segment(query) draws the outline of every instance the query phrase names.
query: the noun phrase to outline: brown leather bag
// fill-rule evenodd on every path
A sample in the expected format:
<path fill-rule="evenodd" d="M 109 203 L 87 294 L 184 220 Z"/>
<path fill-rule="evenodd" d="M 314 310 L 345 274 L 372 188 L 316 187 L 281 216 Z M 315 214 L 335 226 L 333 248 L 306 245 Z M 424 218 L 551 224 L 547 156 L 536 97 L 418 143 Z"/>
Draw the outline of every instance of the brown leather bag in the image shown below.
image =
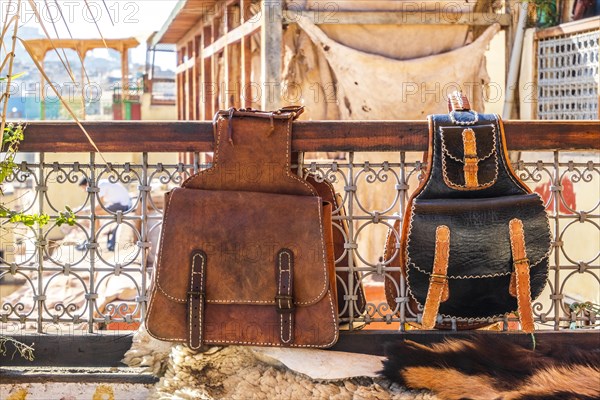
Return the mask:
<path fill-rule="evenodd" d="M 183 342 L 196 349 L 205 344 L 310 347 L 331 347 L 338 339 L 338 328 L 331 214 L 331 204 L 323 201 L 312 186 L 291 172 L 291 121 L 301 113 L 302 108 L 293 107 L 271 112 L 232 109 L 219 112 L 215 117 L 215 149 L 213 166 L 191 177 L 167 195 L 158 259 L 146 321 L 148 332 L 157 339 Z"/>

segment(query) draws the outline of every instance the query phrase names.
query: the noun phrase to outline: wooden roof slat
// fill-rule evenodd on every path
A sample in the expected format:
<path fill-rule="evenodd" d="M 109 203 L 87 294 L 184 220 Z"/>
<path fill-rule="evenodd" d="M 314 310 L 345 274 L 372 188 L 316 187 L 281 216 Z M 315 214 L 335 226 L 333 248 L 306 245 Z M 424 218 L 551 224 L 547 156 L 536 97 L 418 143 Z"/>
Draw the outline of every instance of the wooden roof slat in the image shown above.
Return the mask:
<path fill-rule="evenodd" d="M 107 47 L 120 52 L 127 49 L 136 47 L 140 44 L 137 39 L 130 37 L 131 38 L 117 39 L 105 39 L 104 41 L 101 39 L 53 39 L 51 40 L 46 38 L 42 39 L 32 39 L 24 41 L 39 55 L 44 55 L 55 47 L 58 48 L 62 48 L 71 49 L 81 53 L 82 57 L 87 51 L 99 48 L 105 48 L 105 42 Z"/>
<path fill-rule="evenodd" d="M 193 28 L 204 18 L 208 15 L 214 15 L 215 5 L 218 0 L 179 0 L 173 9 L 170 15 L 163 26 L 155 36 L 153 40 L 153 44 L 163 43 L 170 44 L 177 43 L 189 30 Z"/>

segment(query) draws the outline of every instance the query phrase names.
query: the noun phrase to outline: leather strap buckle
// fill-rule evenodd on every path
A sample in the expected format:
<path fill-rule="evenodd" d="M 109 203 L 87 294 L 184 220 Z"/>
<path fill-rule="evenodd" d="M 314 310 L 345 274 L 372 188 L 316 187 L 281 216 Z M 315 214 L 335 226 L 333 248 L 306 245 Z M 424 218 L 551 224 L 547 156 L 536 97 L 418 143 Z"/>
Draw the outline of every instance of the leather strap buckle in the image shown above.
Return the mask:
<path fill-rule="evenodd" d="M 448 294 L 447 273 L 449 260 L 450 242 L 450 229 L 445 225 L 441 225 L 436 228 L 435 249 L 433 270 L 430 276 L 429 288 L 423 310 L 422 325 L 423 329 L 433 329 L 435 325 L 440 304 L 448 298 Z"/>
<path fill-rule="evenodd" d="M 277 290 L 275 294 L 275 309 L 279 316 L 280 324 L 280 328 L 279 332 L 280 340 L 283 345 L 289 345 L 294 342 L 295 308 L 293 299 L 294 275 L 294 261 L 293 252 L 288 249 L 284 248 L 279 250 L 276 257 L 275 273 L 276 285 Z"/>
<path fill-rule="evenodd" d="M 190 286 L 187 292 L 188 298 L 188 324 L 189 328 L 188 335 L 188 344 L 190 348 L 197 349 L 201 347 L 203 343 L 204 329 L 204 320 L 206 296 L 205 292 L 206 288 L 206 270 L 207 256 L 205 252 L 201 250 L 197 250 L 192 253 L 190 281 Z"/>
<path fill-rule="evenodd" d="M 292 296 L 288 295 L 276 295 L 275 298 L 276 306 L 276 310 L 278 314 L 284 314 L 293 312 L 295 308 Z"/>
<path fill-rule="evenodd" d="M 511 284 L 508 291 L 515 295 L 516 293 L 517 301 L 518 311 L 522 332 L 531 333 L 535 330 L 531 293 L 531 287 L 529 261 L 526 251 L 525 233 L 523 223 L 519 218 L 513 218 L 509 224 L 509 230 L 511 247 L 511 251 L 513 259 L 514 271 L 511 277 Z"/>
<path fill-rule="evenodd" d="M 447 281 L 447 275 L 437 274 L 431 274 L 430 282 L 433 283 L 440 284 L 444 285 Z"/>
<path fill-rule="evenodd" d="M 525 258 L 520 258 L 513 261 L 513 265 L 516 266 L 516 265 L 521 263 L 525 263 L 529 264 L 529 260 L 526 256 Z"/>

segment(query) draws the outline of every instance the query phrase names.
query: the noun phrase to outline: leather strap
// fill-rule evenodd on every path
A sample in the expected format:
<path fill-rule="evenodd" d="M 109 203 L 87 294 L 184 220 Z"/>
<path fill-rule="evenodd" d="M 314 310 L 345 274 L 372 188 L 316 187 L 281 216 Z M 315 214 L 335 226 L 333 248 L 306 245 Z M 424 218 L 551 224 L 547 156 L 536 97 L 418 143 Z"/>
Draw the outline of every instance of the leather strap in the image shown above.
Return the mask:
<path fill-rule="evenodd" d="M 516 291 L 519 317 L 521 322 L 522 331 L 528 333 L 532 333 L 534 329 L 533 315 L 530 282 L 530 267 L 526 252 L 523 224 L 520 219 L 515 218 L 510 221 L 509 226 L 511 247 L 514 269 L 513 276 L 511 276 L 511 285 L 514 275 L 514 281 L 516 285 Z"/>
<path fill-rule="evenodd" d="M 448 95 L 448 112 L 457 111 L 468 111 L 471 109 L 469 101 L 466 95 L 465 95 L 460 91 L 456 91 Z"/>
<path fill-rule="evenodd" d="M 436 320 L 439 309 L 440 303 L 448 299 L 449 294 L 447 278 L 447 274 L 449 259 L 450 237 L 450 229 L 445 225 L 441 225 L 436 228 L 436 235 L 435 250 L 433 270 L 431 277 L 422 319 L 422 325 L 423 329 L 433 329 L 435 325 Z"/>
<path fill-rule="evenodd" d="M 295 309 L 293 297 L 293 273 L 294 261 L 292 251 L 284 248 L 277 253 L 276 266 L 276 273 L 277 293 L 275 297 L 276 310 L 280 317 L 280 340 L 285 345 L 293 344 L 294 338 L 294 309 Z"/>
<path fill-rule="evenodd" d="M 189 337 L 188 344 L 191 349 L 199 349 L 202 345 L 204 327 L 203 325 L 206 295 L 205 294 L 206 279 L 205 275 L 207 258 L 206 253 L 201 250 L 193 251 L 192 258 L 192 263 L 190 283 L 190 290 L 188 293 L 188 309 Z"/>
<path fill-rule="evenodd" d="M 463 130 L 462 134 L 464 153 L 464 172 L 465 186 L 468 188 L 477 188 L 479 184 L 478 181 L 478 165 L 477 148 L 475 132 L 472 129 L 468 128 Z"/>

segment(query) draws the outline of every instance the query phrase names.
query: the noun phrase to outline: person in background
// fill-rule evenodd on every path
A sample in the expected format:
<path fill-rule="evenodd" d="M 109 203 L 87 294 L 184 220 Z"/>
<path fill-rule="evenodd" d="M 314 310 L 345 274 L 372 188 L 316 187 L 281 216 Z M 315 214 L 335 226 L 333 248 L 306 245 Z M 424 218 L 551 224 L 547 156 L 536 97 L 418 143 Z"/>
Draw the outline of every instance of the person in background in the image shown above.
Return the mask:
<path fill-rule="evenodd" d="M 128 191 L 121 183 L 113 183 L 106 179 L 99 180 L 97 185 L 99 189 L 98 195 L 102 203 L 106 209 L 116 213 L 118 211 L 124 212 L 128 210 L 132 207 L 131 199 Z M 108 236 L 107 247 L 109 251 L 114 251 L 116 243 L 116 234 L 118 226 L 108 232 Z M 95 215 L 107 215 L 107 213 L 100 204 L 97 204 L 95 208 Z M 88 178 L 85 178 L 80 181 L 79 185 L 84 191 L 89 184 Z M 96 220 L 96 230 L 99 230 L 100 220 Z"/>

